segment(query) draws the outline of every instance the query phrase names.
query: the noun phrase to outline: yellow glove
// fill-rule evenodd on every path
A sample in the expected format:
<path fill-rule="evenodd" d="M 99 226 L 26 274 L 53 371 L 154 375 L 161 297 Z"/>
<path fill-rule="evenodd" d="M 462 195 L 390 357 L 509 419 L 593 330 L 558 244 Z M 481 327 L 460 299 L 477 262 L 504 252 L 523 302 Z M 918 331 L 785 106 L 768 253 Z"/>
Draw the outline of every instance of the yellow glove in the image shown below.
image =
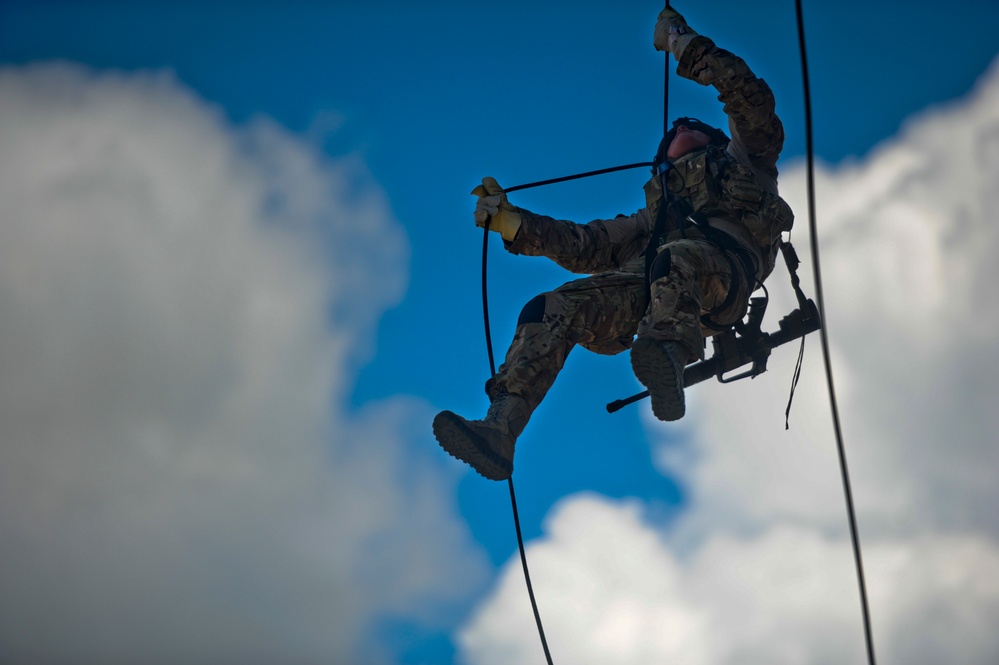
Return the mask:
<path fill-rule="evenodd" d="M 654 32 L 654 47 L 660 51 L 670 51 L 677 60 L 683 50 L 696 35 L 698 34 L 688 26 L 683 16 L 668 5 L 660 12 Z"/>
<path fill-rule="evenodd" d="M 516 207 L 509 204 L 505 193 L 493 177 L 484 177 L 481 184 L 473 189 L 472 194 L 479 197 L 475 208 L 474 217 L 476 226 L 484 228 L 489 219 L 489 230 L 500 233 L 503 239 L 509 242 L 513 241 L 522 224 L 522 218 Z"/>

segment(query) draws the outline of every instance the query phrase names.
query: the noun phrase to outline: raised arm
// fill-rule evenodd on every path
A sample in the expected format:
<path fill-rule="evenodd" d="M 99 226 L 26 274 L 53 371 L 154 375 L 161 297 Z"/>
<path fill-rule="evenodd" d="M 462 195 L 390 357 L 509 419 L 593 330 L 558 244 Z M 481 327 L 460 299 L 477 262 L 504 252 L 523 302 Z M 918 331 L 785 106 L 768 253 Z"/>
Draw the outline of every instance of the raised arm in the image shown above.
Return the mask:
<path fill-rule="evenodd" d="M 732 143 L 729 149 L 735 158 L 753 167 L 775 180 L 777 176 L 776 164 L 784 142 L 784 128 L 775 111 L 775 101 L 772 91 L 763 79 L 757 77 L 740 57 L 716 46 L 713 41 L 693 31 L 680 14 L 668 7 L 660 13 L 655 32 L 654 42 L 657 49 L 670 51 L 678 63 L 677 72 L 682 77 L 714 87 L 728 117 Z"/>

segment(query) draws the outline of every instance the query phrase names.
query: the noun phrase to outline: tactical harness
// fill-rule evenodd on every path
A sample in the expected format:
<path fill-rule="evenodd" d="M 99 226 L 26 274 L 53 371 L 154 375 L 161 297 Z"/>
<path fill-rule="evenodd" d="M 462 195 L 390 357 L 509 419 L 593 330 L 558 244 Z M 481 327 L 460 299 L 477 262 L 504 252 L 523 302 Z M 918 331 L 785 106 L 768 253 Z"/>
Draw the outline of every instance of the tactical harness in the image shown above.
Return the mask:
<path fill-rule="evenodd" d="M 757 184 L 751 170 L 731 159 L 721 146 L 713 144 L 678 159 L 676 164 L 665 161 L 661 150 L 652 168 L 660 191 L 654 225 L 645 253 L 645 274 L 647 298 L 650 303 L 653 264 L 662 245 L 685 237 L 705 240 L 720 249 L 730 265 L 732 278 L 724 301 L 700 316 L 701 324 L 718 332 L 712 338 L 713 353 L 710 358 L 687 366 L 684 372 L 684 387 L 715 377 L 724 384 L 764 373 L 771 349 L 796 339 L 802 339 L 785 416 L 787 421 L 800 372 L 805 335 L 821 328 L 818 308 L 801 290 L 797 270 L 800 262 L 792 245 L 782 240 L 782 232 L 790 231 L 794 215 L 781 197 L 765 191 Z M 779 332 L 765 333 L 760 328 L 770 296 L 751 298 L 734 322 L 718 322 L 713 317 L 725 312 L 733 305 L 741 290 L 741 280 L 750 278 L 767 292 L 760 279 L 761 269 L 757 257 L 732 235 L 711 225 L 708 220 L 710 214 L 733 218 L 756 240 L 762 253 L 781 251 L 799 307 L 781 320 Z M 613 412 L 650 395 L 645 391 L 627 398 L 608 403 L 607 412 Z M 751 368 L 735 376 L 724 375 L 751 362 Z"/>
<path fill-rule="evenodd" d="M 687 366 L 684 371 L 684 386 L 688 387 L 714 377 L 724 384 L 766 372 L 766 363 L 772 349 L 797 339 L 803 339 L 792 383 L 791 394 L 785 414 L 787 418 L 800 371 L 804 339 L 806 335 L 821 328 L 819 312 L 815 303 L 804 295 L 796 272 L 800 262 L 791 242 L 784 242 L 778 232 L 772 246 L 781 250 L 799 307 L 780 320 L 778 332 L 762 333 L 761 325 L 769 297 L 750 298 L 746 320 L 721 327 L 721 332 L 712 337 L 713 353 L 710 358 Z M 663 235 L 666 230 L 701 234 L 706 240 L 709 233 L 715 237 L 709 240 L 723 249 L 727 246 L 738 245 L 733 251 L 749 274 L 756 275 L 755 260 L 750 270 L 743 255 L 748 254 L 734 238 L 704 223 L 703 213 L 699 216 L 683 198 L 662 196 L 653 230 L 645 254 L 645 273 L 647 284 L 657 249 L 664 241 Z M 505 189 L 506 193 L 624 170 L 658 166 L 657 162 L 641 162 L 591 171 L 513 186 Z M 483 314 L 486 342 L 491 376 L 496 373 L 489 322 L 487 289 L 487 266 L 489 226 L 487 220 L 483 232 L 482 270 Z M 611 413 L 650 395 L 647 391 L 607 404 L 606 409 Z M 724 374 L 751 363 L 751 369 L 732 377 Z M 763 204 L 773 209 L 778 205 L 772 200 Z M 738 289 L 730 287 L 729 296 Z M 722 302 L 721 308 L 731 305 Z M 784 206 L 783 200 L 773 196 Z M 663 192 L 670 191 L 664 185 Z"/>
<path fill-rule="evenodd" d="M 780 241 L 781 233 L 791 230 L 793 214 L 785 202 L 777 195 L 764 191 L 749 168 L 735 162 L 723 148 L 729 139 L 717 129 L 711 136 L 713 144 L 679 158 L 675 165 L 666 159 L 664 147 L 674 136 L 679 125 L 699 127 L 704 124 L 686 117 L 674 122 L 674 127 L 660 146 L 653 169 L 656 187 L 646 187 L 648 197 L 658 189 L 657 211 L 654 226 L 645 253 L 645 273 L 647 294 L 651 302 L 652 265 L 662 245 L 676 240 L 689 238 L 705 240 L 721 250 L 730 266 L 732 278 L 724 301 L 710 310 L 701 314 L 701 324 L 718 332 L 731 328 L 733 321 L 719 322 L 714 319 L 733 305 L 741 290 L 743 280 L 752 279 L 751 293 L 766 275 L 761 273 L 760 259 L 734 236 L 710 224 L 708 216 L 719 216 L 732 220 L 749 235 L 760 253 L 768 255 Z M 743 308 L 735 320 L 741 319 L 746 312 Z"/>
<path fill-rule="evenodd" d="M 668 201 L 664 199 L 660 204 L 652 234 L 645 252 L 645 276 L 647 301 L 651 302 L 652 266 L 659 253 L 659 247 L 678 238 L 704 239 L 719 248 L 729 264 L 732 277 L 725 299 L 719 305 L 700 315 L 700 324 L 717 331 L 724 331 L 731 327 L 732 323 L 723 324 L 715 321 L 712 317 L 729 309 L 734 303 L 739 293 L 744 276 L 757 275 L 759 268 L 755 257 L 730 235 L 709 225 L 703 215 L 693 212 L 688 202 L 683 199 L 675 199 Z M 667 228 L 675 229 L 665 234 Z M 736 257 L 740 263 L 737 267 Z"/>

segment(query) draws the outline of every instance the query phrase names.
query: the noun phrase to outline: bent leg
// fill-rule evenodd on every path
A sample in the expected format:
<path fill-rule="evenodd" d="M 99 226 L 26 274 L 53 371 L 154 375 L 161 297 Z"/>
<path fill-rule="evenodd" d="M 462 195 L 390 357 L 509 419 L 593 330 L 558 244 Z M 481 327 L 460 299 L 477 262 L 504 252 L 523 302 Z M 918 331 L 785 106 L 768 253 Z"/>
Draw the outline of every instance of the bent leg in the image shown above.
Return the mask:
<path fill-rule="evenodd" d="M 469 420 L 449 411 L 440 412 L 433 421 L 434 434 L 443 449 L 487 478 L 497 480 L 509 478 L 513 471 L 513 460 L 516 441 L 534 411 L 550 388 L 573 346 L 578 343 L 600 353 L 617 353 L 629 347 L 635 330 L 646 308 L 645 278 L 641 274 L 609 273 L 574 281 L 530 301 L 521 313 L 513 342 L 496 375 L 485 386 L 491 402 L 486 418 L 479 420 Z"/>
<path fill-rule="evenodd" d="M 522 396 L 533 411 L 547 394 L 572 348 L 578 343 L 597 353 L 614 354 L 629 348 L 639 322 L 644 314 L 647 302 L 643 275 L 630 273 L 603 273 L 568 283 L 529 302 L 522 313 L 511 345 L 496 375 L 487 384 L 487 391 L 492 399 L 499 395 L 509 394 Z"/>
<path fill-rule="evenodd" d="M 741 285 L 746 280 L 733 272 L 738 269 L 722 250 L 708 242 L 690 239 L 669 243 L 661 249 L 651 268 L 651 300 L 647 313 L 638 326 L 638 336 L 631 354 L 632 368 L 639 381 L 649 389 L 653 413 L 662 421 L 676 421 L 685 414 L 684 368 L 692 359 L 704 357 L 701 313 L 712 312 L 723 324 L 741 318 L 748 293 L 738 293 L 726 303 L 731 287 L 746 291 Z M 725 311 L 713 311 L 722 305 Z"/>
<path fill-rule="evenodd" d="M 717 318 L 721 323 L 734 322 L 741 318 L 749 295 L 745 278 L 733 275 L 733 264 L 722 250 L 707 241 L 690 239 L 669 243 L 662 248 L 653 265 L 650 304 L 647 312 L 638 327 L 638 335 L 660 341 L 678 342 L 686 351 L 690 359 L 704 357 L 704 336 L 701 323 L 701 315 L 716 308 L 725 302 L 734 281 L 740 292 L 725 311 L 718 313 Z"/>

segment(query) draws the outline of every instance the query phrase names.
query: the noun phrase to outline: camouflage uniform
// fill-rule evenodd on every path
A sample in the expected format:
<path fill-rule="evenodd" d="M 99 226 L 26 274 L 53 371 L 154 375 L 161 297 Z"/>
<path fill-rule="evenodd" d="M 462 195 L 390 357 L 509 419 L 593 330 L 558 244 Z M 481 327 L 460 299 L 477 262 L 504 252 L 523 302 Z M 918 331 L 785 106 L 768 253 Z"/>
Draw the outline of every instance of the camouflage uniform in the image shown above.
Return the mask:
<path fill-rule="evenodd" d="M 486 387 L 492 400 L 504 395 L 520 395 L 532 412 L 549 390 L 572 347 L 578 344 L 596 353 L 615 354 L 630 348 L 635 335 L 682 343 L 690 359 L 703 358 L 704 337 L 716 333 L 702 318 L 707 312 L 716 325 L 728 325 L 743 318 L 751 291 L 772 272 L 781 232 L 790 230 L 794 215 L 776 192 L 776 162 L 783 145 L 783 127 L 774 110 L 774 96 L 764 81 L 756 77 L 742 60 L 699 34 L 677 55 L 679 75 L 716 88 L 729 118 L 730 143 L 724 149 L 713 145 L 677 157 L 664 180 L 655 175 L 646 185 L 646 207 L 631 215 L 581 225 L 536 214 L 521 208 L 522 224 L 515 239 L 504 244 L 510 253 L 548 257 L 572 272 L 590 275 L 542 295 L 525 309 L 504 362 Z M 657 239 L 651 239 L 665 186 L 670 201 L 685 200 L 703 224 L 668 228 Z M 647 286 L 645 252 L 657 251 L 657 260 L 668 259 L 668 271 Z"/>

